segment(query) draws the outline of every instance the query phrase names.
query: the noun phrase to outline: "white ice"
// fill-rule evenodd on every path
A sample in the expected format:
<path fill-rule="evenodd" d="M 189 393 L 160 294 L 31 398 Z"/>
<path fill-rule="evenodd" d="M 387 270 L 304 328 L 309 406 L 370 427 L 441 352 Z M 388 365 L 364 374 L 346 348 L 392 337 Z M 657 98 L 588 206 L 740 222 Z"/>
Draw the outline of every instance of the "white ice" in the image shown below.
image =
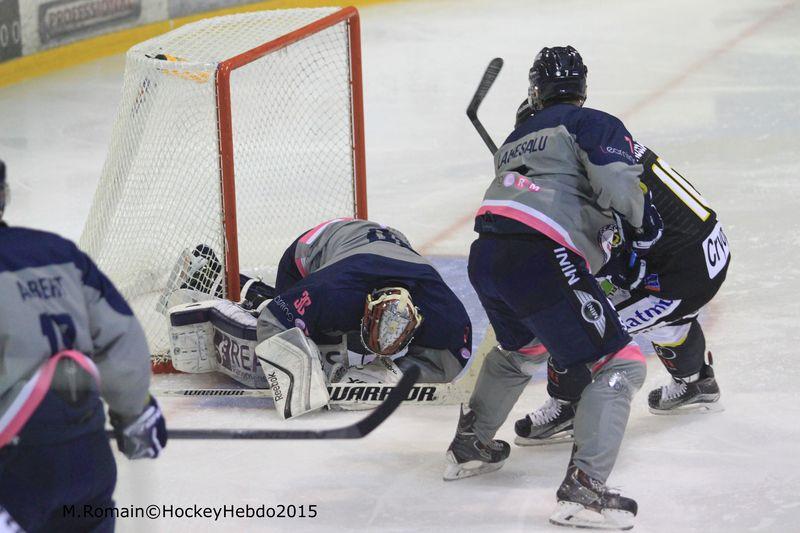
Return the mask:
<path fill-rule="evenodd" d="M 717 209 L 732 245 L 733 261 L 726 283 L 707 313 L 707 339 L 715 358 L 725 412 L 706 416 L 655 417 L 646 410 L 646 392 L 667 378 L 658 361 L 651 358 L 646 386 L 635 399 L 628 431 L 611 483 L 640 502 L 636 531 L 797 531 L 800 508 L 800 362 L 793 334 L 800 314 L 800 244 L 798 158 L 800 151 L 800 6 L 797 1 L 751 0 L 667 0 L 600 2 L 585 0 L 455 0 L 405 2 L 362 9 L 370 208 L 371 217 L 402 229 L 428 255 L 465 257 L 472 238 L 471 219 L 492 171 L 490 156 L 463 113 L 488 59 L 502 55 L 507 63 L 480 114 L 497 141 L 510 130 L 517 105 L 526 94 L 527 72 L 535 52 L 544 45 L 571 43 L 580 50 L 589 66 L 589 105 L 619 115 L 637 138 L 687 175 Z M 229 520 L 119 520 L 119 531 L 289 530 L 294 531 L 348 530 L 495 531 L 556 530 L 546 522 L 569 456 L 570 446 L 514 450 L 502 471 L 446 485 L 441 479 L 444 453 L 455 428 L 457 406 L 436 408 L 404 407 L 368 439 L 344 442 L 171 442 L 159 461 L 130 463 L 119 455 L 118 505 L 318 505 L 317 519 Z M 74 239 L 80 234 L 103 162 L 119 96 L 124 58 L 117 55 L 0 90 L 0 157 L 7 162 L 13 192 L 7 218 L 11 223 L 52 230 Z M 262 401 L 162 400 L 171 427 L 284 427 Z M 541 378 L 530 385 L 498 437 L 512 439 L 512 421 L 538 405 L 546 395 Z M 336 426 L 355 421 L 362 414 L 320 413 L 284 424 L 288 427 Z"/>

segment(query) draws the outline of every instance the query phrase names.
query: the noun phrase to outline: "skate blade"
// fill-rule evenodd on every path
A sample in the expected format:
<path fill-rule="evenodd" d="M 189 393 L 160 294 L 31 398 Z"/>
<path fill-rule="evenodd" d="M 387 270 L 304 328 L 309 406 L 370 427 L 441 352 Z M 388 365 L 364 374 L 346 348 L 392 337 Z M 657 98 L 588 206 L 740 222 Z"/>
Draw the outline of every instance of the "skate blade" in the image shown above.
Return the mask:
<path fill-rule="evenodd" d="M 540 446 L 565 443 L 570 443 L 574 441 L 573 433 L 564 433 L 545 438 L 529 438 L 518 436 L 515 437 L 514 444 L 521 447 Z"/>
<path fill-rule="evenodd" d="M 504 460 L 497 463 L 488 463 L 477 460 L 459 464 L 451 452 L 448 452 L 446 457 L 447 463 L 443 477 L 443 481 L 453 481 L 488 473 L 498 470 L 504 465 Z"/>
<path fill-rule="evenodd" d="M 718 402 L 713 402 L 711 403 L 697 403 L 684 405 L 670 409 L 661 410 L 649 407 L 650 412 L 655 415 L 664 416 L 695 414 L 707 414 L 721 412 L 725 410 L 724 406 Z"/>
<path fill-rule="evenodd" d="M 552 524 L 577 528 L 611 530 L 629 530 L 633 528 L 635 516 L 631 512 L 615 509 L 607 509 L 599 513 L 589 510 L 582 505 L 574 502 L 560 501 L 556 512 L 551 515 L 549 520 Z"/>

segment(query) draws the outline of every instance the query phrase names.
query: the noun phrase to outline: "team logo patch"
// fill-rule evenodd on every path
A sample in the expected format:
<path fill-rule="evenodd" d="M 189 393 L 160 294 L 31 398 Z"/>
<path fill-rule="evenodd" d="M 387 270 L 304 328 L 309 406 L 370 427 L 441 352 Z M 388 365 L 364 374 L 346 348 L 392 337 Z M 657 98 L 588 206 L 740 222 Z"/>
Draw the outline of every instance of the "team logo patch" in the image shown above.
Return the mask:
<path fill-rule="evenodd" d="M 584 320 L 594 325 L 601 337 L 605 336 L 606 318 L 603 311 L 602 305 L 590 294 L 586 292 L 578 290 L 573 290 L 577 298 L 581 304 L 581 314 Z"/>

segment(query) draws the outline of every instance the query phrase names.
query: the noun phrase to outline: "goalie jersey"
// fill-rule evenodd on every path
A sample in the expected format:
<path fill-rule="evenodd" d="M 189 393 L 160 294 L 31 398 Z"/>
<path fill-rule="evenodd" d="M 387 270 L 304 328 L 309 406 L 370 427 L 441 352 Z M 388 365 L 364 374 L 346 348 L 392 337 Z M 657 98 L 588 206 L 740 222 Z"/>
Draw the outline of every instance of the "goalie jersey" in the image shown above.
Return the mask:
<path fill-rule="evenodd" d="M 87 356 L 90 361 L 80 365 L 98 371 L 101 385 L 100 392 L 113 411 L 128 416 L 138 415 L 146 402 L 150 377 L 150 363 L 149 352 L 143 331 L 123 298 L 93 262 L 71 242 L 53 234 L 29 229 L 8 227 L 0 221 L 0 362 L 0 434 L 12 427 L 15 417 L 33 408 L 32 389 L 48 385 L 41 380 L 47 372 L 39 372 L 53 356 L 65 349 L 73 349 Z M 102 429 L 104 421 L 102 405 L 98 401 L 93 417 L 81 424 L 66 423 L 49 429 L 48 442 L 67 440 L 88 431 Z"/>
<path fill-rule="evenodd" d="M 412 249 L 407 238 L 397 230 L 370 221 L 347 219 L 335 219 L 321 224 L 300 236 L 285 253 L 280 263 L 276 284 L 276 295 L 259 319 L 259 341 L 279 329 L 298 327 L 316 342 L 325 344 L 328 337 L 359 331 L 367 294 L 377 289 L 394 286 L 405 287 L 424 318 L 409 347 L 409 354 L 424 350 L 451 354 L 442 365 L 448 366 L 452 362 L 462 367 L 470 357 L 472 348 L 471 323 L 464 306 L 429 262 Z M 359 343 L 348 342 L 350 350 L 364 352 Z M 359 338 L 357 333 L 348 339 Z"/>

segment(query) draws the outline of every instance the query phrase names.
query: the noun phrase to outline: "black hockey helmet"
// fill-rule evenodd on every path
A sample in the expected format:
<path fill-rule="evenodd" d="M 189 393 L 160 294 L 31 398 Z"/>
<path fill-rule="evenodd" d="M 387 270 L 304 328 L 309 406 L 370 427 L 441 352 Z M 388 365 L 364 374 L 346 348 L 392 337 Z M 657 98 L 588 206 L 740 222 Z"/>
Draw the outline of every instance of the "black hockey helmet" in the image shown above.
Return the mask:
<path fill-rule="evenodd" d="M 545 47 L 537 55 L 529 72 L 530 85 L 529 90 L 529 100 L 533 109 L 540 109 L 548 104 L 560 101 L 577 100 L 583 101 L 586 97 L 586 78 L 588 69 L 584 64 L 581 56 L 576 49 L 571 46 L 564 47 Z"/>

